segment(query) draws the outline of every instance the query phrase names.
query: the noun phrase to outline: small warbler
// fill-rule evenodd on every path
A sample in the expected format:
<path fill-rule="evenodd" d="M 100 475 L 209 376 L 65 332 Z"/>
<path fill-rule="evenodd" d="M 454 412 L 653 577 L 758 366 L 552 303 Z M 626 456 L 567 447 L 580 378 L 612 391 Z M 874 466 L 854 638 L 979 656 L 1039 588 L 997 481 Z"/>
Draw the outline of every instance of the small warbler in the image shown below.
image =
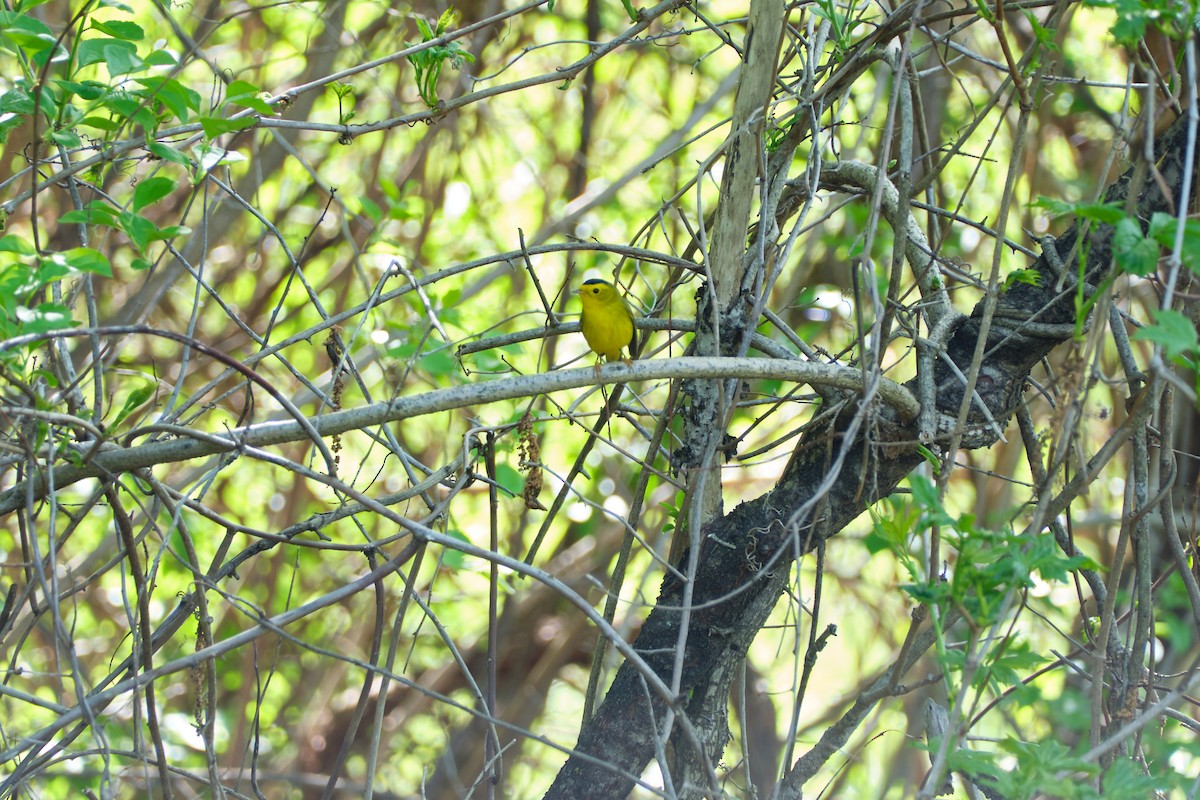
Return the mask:
<path fill-rule="evenodd" d="M 581 326 L 584 337 L 591 350 L 609 362 L 622 358 L 622 349 L 627 348 L 631 359 L 636 343 L 636 329 L 630 308 L 618 290 L 609 282 L 599 279 L 590 279 L 585 281 L 575 293 L 580 295 L 582 305 Z"/>

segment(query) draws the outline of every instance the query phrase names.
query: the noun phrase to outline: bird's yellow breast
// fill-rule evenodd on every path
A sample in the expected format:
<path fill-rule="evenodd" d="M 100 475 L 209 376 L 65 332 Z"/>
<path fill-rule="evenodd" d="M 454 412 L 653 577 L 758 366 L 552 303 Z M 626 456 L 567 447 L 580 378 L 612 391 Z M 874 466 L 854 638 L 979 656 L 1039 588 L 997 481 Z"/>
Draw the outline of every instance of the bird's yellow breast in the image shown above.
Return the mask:
<path fill-rule="evenodd" d="M 585 339 L 591 350 L 609 361 L 620 359 L 622 349 L 628 347 L 632 356 L 635 328 L 631 312 L 617 289 L 607 282 L 593 279 L 585 282 L 579 291 L 582 304 L 581 326 Z"/>

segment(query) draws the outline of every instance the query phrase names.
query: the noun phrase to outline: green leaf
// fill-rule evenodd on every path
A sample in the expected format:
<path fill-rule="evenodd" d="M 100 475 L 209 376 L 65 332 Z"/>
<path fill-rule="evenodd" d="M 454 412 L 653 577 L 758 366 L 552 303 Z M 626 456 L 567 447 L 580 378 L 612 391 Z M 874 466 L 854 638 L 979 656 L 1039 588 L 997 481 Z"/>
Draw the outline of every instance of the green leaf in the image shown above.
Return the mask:
<path fill-rule="evenodd" d="M 389 202 L 396 202 L 400 200 L 400 190 L 395 182 L 386 176 L 381 175 L 377 179 L 377 185 Z"/>
<path fill-rule="evenodd" d="M 105 58 L 104 47 L 120 41 L 107 37 L 95 37 L 83 40 L 79 44 L 76 51 L 76 64 L 79 68 L 103 62 Z M 136 50 L 135 46 L 126 42 L 125 45 Z"/>
<path fill-rule="evenodd" d="M 32 245 L 24 238 L 14 234 L 8 234 L 0 237 L 0 252 L 8 252 L 15 253 L 22 256 L 30 256 L 34 255 L 35 251 Z"/>
<path fill-rule="evenodd" d="M 992 782 L 999 795 L 1008 798 L 1052 797 L 1069 800 L 1098 797 L 1088 784 L 1087 776 L 1094 775 L 1100 770 L 1098 766 L 1071 754 L 1066 746 L 1052 738 L 1039 742 L 1030 743 L 1008 738 L 999 743 L 1000 748 L 1015 756 L 1015 764 L 1010 771 L 1000 772 L 992 776 Z"/>
<path fill-rule="evenodd" d="M 143 28 L 135 23 L 127 21 L 101 21 L 94 19 L 91 22 L 91 28 L 118 39 L 134 41 L 141 41 L 145 36 Z"/>
<path fill-rule="evenodd" d="M 1146 33 L 1146 29 L 1157 12 L 1153 2 L 1143 2 L 1139 0 L 1085 0 L 1084 5 L 1096 8 L 1109 8 L 1116 13 L 1116 19 L 1109 31 L 1118 43 L 1128 47 L 1136 47 Z"/>
<path fill-rule="evenodd" d="M 79 135 L 72 129 L 52 130 L 49 135 L 50 139 L 59 145 L 69 150 L 82 147 L 83 143 Z"/>
<path fill-rule="evenodd" d="M 458 21 L 461 17 L 460 13 L 451 7 L 448 7 L 440 16 L 436 28 L 436 32 L 439 37 L 457 25 Z"/>
<path fill-rule="evenodd" d="M 73 327 L 79 324 L 72 318 L 68 309 L 60 304 L 44 303 L 34 308 L 29 308 L 22 306 L 17 307 L 15 316 L 20 325 L 21 333 L 25 334 L 46 332 Z"/>
<path fill-rule="evenodd" d="M 1151 217 L 1147 230 L 1147 237 L 1153 239 L 1166 248 L 1173 248 L 1176 228 L 1176 218 L 1171 215 L 1161 212 L 1155 212 Z"/>
<path fill-rule="evenodd" d="M 75 127 L 83 120 L 84 114 L 74 105 L 70 103 L 66 103 L 62 107 L 57 129 L 61 130 Z"/>
<path fill-rule="evenodd" d="M 1049 48 L 1056 52 L 1060 50 L 1055 37 L 1057 29 L 1051 28 L 1046 28 L 1031 10 L 1027 9 L 1023 9 L 1024 15 L 1030 28 L 1033 32 L 1038 44 L 1046 48 Z"/>
<path fill-rule="evenodd" d="M 104 60 L 110 76 L 120 76 L 144 69 L 145 64 L 137 55 L 135 46 L 128 42 L 120 40 L 112 40 L 103 48 Z"/>
<path fill-rule="evenodd" d="M 0 113 L 32 114 L 35 108 L 32 96 L 29 92 L 23 89 L 13 89 L 0 96 Z"/>
<path fill-rule="evenodd" d="M 900 586 L 900 589 L 911 596 L 914 600 L 923 605 L 936 605 L 945 593 L 937 590 L 936 584 L 922 583 L 920 584 L 904 584 Z"/>
<path fill-rule="evenodd" d="M 147 66 L 176 66 L 178 63 L 176 58 L 170 53 L 161 49 L 157 49 L 152 51 L 144 57 L 144 61 Z"/>
<path fill-rule="evenodd" d="M 145 89 L 137 91 L 138 95 L 157 103 L 170 110 L 180 122 L 186 122 L 191 118 L 191 114 L 200 110 L 201 96 L 195 91 L 186 87 L 173 78 L 153 77 L 135 79 Z"/>
<path fill-rule="evenodd" d="M 418 92 L 424 102 L 431 108 L 438 108 L 439 102 L 436 87 L 444 63 L 449 62 L 452 67 L 457 68 L 464 62 L 474 62 L 474 56 L 464 49 L 455 41 L 447 44 L 429 48 L 408 56 L 409 62 L 414 66 Z M 439 37 L 424 18 L 417 16 L 415 20 L 422 35 L 422 41 L 427 42 Z M 450 19 L 445 12 L 438 24 Z"/>
<path fill-rule="evenodd" d="M 1033 269 L 1013 269 L 1006 278 L 1004 284 L 1004 289 L 1009 289 L 1014 285 L 1020 283 L 1035 286 L 1040 286 L 1042 279 L 1041 273 Z"/>
<path fill-rule="evenodd" d="M 501 463 L 496 466 L 496 480 L 500 488 L 508 494 L 515 497 L 521 495 L 524 485 L 524 480 L 520 473 L 508 464 Z"/>
<path fill-rule="evenodd" d="M 1155 797 L 1157 792 L 1163 792 L 1172 788 L 1168 777 L 1143 774 L 1144 765 L 1128 757 L 1120 757 L 1108 766 L 1102 778 L 1103 796 L 1107 798 L 1123 797 L 1128 798 Z"/>
<path fill-rule="evenodd" d="M 64 223 L 97 224 L 115 227 L 118 225 L 116 214 L 111 207 L 102 201 L 94 200 L 85 205 L 83 209 L 73 210 L 61 216 L 59 222 Z"/>
<path fill-rule="evenodd" d="M 439 317 L 444 324 L 448 326 L 456 326 L 466 333 L 473 333 L 476 321 L 473 315 L 469 315 L 468 323 L 465 328 L 463 324 L 463 313 L 460 307 L 453 306 L 447 307 L 448 300 L 444 299 L 443 304 L 439 313 Z M 761 385 L 764 387 L 764 391 L 769 392 L 775 391 L 769 388 L 772 382 L 768 381 L 764 381 Z M 453 292 L 448 294 L 457 294 Z"/>
<path fill-rule="evenodd" d="M 863 540 L 863 544 L 869 554 L 874 555 L 883 552 L 890 552 L 893 546 L 884 537 L 873 531 L 864 536 Z"/>
<path fill-rule="evenodd" d="M 1075 216 L 1101 223 L 1113 225 L 1126 218 L 1124 211 L 1119 204 L 1107 204 L 1079 203 L 1074 206 Z"/>
<path fill-rule="evenodd" d="M 139 182 L 135 188 L 132 207 L 135 212 L 143 209 L 170 195 L 176 187 L 176 182 L 169 177 L 158 175 Z"/>
<path fill-rule="evenodd" d="M 139 251 L 144 251 L 154 237 L 158 230 L 157 226 L 150 220 L 143 216 L 132 212 L 121 212 L 118 216 L 118 224 L 134 244 Z"/>
<path fill-rule="evenodd" d="M 196 166 L 195 162 L 184 153 L 171 145 L 151 140 L 146 142 L 146 149 L 155 156 L 163 160 L 181 165 L 192 169 Z"/>
<path fill-rule="evenodd" d="M 417 351 L 421 347 L 419 335 L 415 335 L 411 330 L 400 326 L 392 326 L 403 333 L 385 351 L 390 356 L 411 363 L 415 362 L 419 368 L 434 377 L 449 377 L 457 370 L 457 364 L 451 348 L 432 349 L 428 351 Z"/>
<path fill-rule="evenodd" d="M 1150 20 L 1148 16 L 1140 13 L 1136 13 L 1131 15 L 1119 14 L 1110 31 L 1118 43 L 1123 44 L 1128 47 L 1135 47 L 1145 36 L 1145 31 Z"/>
<path fill-rule="evenodd" d="M 26 295 L 41 288 L 41 284 L 38 279 L 34 269 L 27 264 L 21 263 L 10 265 L 0 271 L 0 303 L 10 310 L 15 306 L 15 298 Z"/>
<path fill-rule="evenodd" d="M 893 551 L 899 554 L 906 552 L 920 517 L 920 510 L 902 495 L 897 494 L 890 496 L 869 511 L 873 519 L 873 532 L 868 537 L 867 548 L 872 555 L 885 549 Z"/>
<path fill-rule="evenodd" d="M 60 107 L 55 93 L 49 90 L 45 90 L 35 94 L 40 109 L 48 118 L 56 118 Z"/>
<path fill-rule="evenodd" d="M 80 247 L 67 250 L 61 254 L 71 269 L 76 271 L 101 275 L 105 277 L 112 277 L 112 270 L 111 265 L 106 256 L 99 251 L 91 248 Z"/>
<path fill-rule="evenodd" d="M 142 375 L 140 386 L 134 388 L 129 394 L 111 426 L 115 428 L 131 414 L 156 394 L 157 384 L 150 376 Z"/>
<path fill-rule="evenodd" d="M 139 125 L 148 130 L 152 130 L 156 127 L 157 121 L 152 111 L 148 108 L 145 100 L 134 95 L 128 96 L 114 96 L 108 99 L 104 104 L 105 109 L 109 111 L 124 122 Z"/>
<path fill-rule="evenodd" d="M 1189 219 L 1185 220 L 1180 252 L 1180 261 L 1194 271 L 1200 273 L 1200 221 Z M 1170 251 L 1175 249 L 1178 230 L 1178 219 L 1161 212 L 1156 212 L 1151 218 L 1148 236 Z"/>
<path fill-rule="evenodd" d="M 1136 220 L 1126 217 L 1117 223 L 1113 239 L 1114 256 L 1119 267 L 1127 273 L 1140 276 L 1149 275 L 1156 270 L 1161 248 L 1157 242 L 1145 236 L 1140 225 Z"/>
<path fill-rule="evenodd" d="M 245 80 L 235 80 L 226 89 L 226 102 L 232 104 L 250 108 L 260 114 L 272 117 L 276 112 L 262 97 L 262 90 Z"/>
<path fill-rule="evenodd" d="M 357 201 L 358 211 L 377 223 L 382 219 L 382 209 L 375 203 L 368 198 L 366 196 L 354 198 Z M 348 206 L 352 204 L 347 203 Z"/>
<path fill-rule="evenodd" d="M 1153 311 L 1155 324 L 1146 326 L 1136 331 L 1133 336 L 1134 340 L 1147 341 L 1161 345 L 1170 358 L 1192 355 L 1200 351 L 1196 330 L 1191 321 L 1180 312 L 1170 309 Z"/>
<path fill-rule="evenodd" d="M 459 550 L 451 548 L 447 548 L 443 551 L 440 562 L 443 566 L 452 570 L 457 570 L 462 568 L 465 562 L 466 554 Z M 446 531 L 447 536 L 469 544 L 470 540 L 460 531 L 456 529 L 450 529 Z"/>
<path fill-rule="evenodd" d="M 234 79 L 226 88 L 226 97 L 237 97 L 247 95 L 257 95 L 262 91 L 259 87 L 247 81 L 240 79 Z"/>
<path fill-rule="evenodd" d="M 190 234 L 192 230 L 190 227 L 181 225 L 173 225 L 157 229 L 151 236 L 151 241 L 160 241 L 174 238 L 179 236 Z"/>
<path fill-rule="evenodd" d="M 111 266 L 105 256 L 97 250 L 79 247 L 38 258 L 38 280 L 42 286 L 73 274 L 88 273 L 111 277 Z"/>
<path fill-rule="evenodd" d="M 193 147 L 198 157 L 200 169 L 206 172 L 212 169 L 221 163 L 229 164 L 245 161 L 245 156 L 235 151 L 231 151 L 215 146 L 209 142 L 200 142 Z"/>
<path fill-rule="evenodd" d="M 1116 203 L 1103 204 L 1091 203 L 1071 203 L 1040 196 L 1032 205 L 1036 207 L 1045 209 L 1051 218 L 1067 215 L 1075 216 L 1102 223 L 1115 224 L 1126 216 L 1120 205 Z"/>
<path fill-rule="evenodd" d="M 102 131 L 109 132 L 119 131 L 123 124 L 114 120 L 108 118 L 95 116 L 90 116 L 82 120 L 80 124 Z"/>
<path fill-rule="evenodd" d="M 1027 672 L 1046 663 L 1048 659 L 1030 651 L 1029 644 L 1024 641 L 1015 641 L 1011 639 L 1008 647 L 988 665 L 992 679 L 1005 688 L 1018 685 L 1022 682 L 1022 673 Z"/>
<path fill-rule="evenodd" d="M 38 36 L 43 35 L 53 35 L 52 30 L 39 20 L 22 12 L 0 11 L 0 33 L 6 36 L 14 37 L 22 33 Z"/>
<path fill-rule="evenodd" d="M 965 748 L 959 748 L 951 751 L 948 758 L 948 766 L 954 771 L 966 773 L 974 778 L 998 773 L 1002 770 L 996 763 L 996 754 L 988 752 L 969 750 Z M 936 740 L 940 747 L 940 736 Z"/>
<path fill-rule="evenodd" d="M 940 475 L 941 469 L 941 462 L 939 458 L 934 452 L 924 445 L 918 444 L 917 451 L 931 468 L 935 475 Z"/>
<path fill-rule="evenodd" d="M 75 81 L 57 80 L 53 83 L 68 93 L 76 96 L 83 100 L 92 101 L 98 100 L 108 94 L 109 88 L 106 84 L 96 81 L 89 80 L 85 81 Z"/>
<path fill-rule="evenodd" d="M 22 123 L 23 118 L 12 114 L 8 115 L 0 114 L 0 144 L 6 143 L 8 139 L 8 133 L 19 128 Z"/>
<path fill-rule="evenodd" d="M 63 253 L 52 253 L 46 256 L 38 258 L 37 262 L 38 266 L 37 277 L 40 287 L 48 284 L 61 279 L 70 275 L 72 271 Z"/>
<path fill-rule="evenodd" d="M 207 139 L 214 139 L 226 133 L 240 131 L 254 126 L 258 123 L 254 117 L 249 116 L 233 119 L 218 117 L 201 116 L 199 120 Z"/>
<path fill-rule="evenodd" d="M 47 53 L 55 44 L 56 36 L 48 26 L 34 18 L 23 14 L 7 11 L 0 11 L 0 48 L 14 54 L 23 54 L 31 57 Z"/>
<path fill-rule="evenodd" d="M 1151 25 L 1174 38 L 1179 38 L 1179 32 L 1188 30 L 1194 8 L 1188 4 L 1175 4 L 1165 0 L 1085 0 L 1084 6 L 1109 9 L 1115 13 L 1115 20 L 1109 31 L 1119 44 L 1136 49 Z"/>
<path fill-rule="evenodd" d="M 936 488 L 924 475 L 914 474 L 909 476 L 909 482 L 914 498 L 920 506 L 926 509 L 941 508 L 941 502 L 938 496 Z"/>

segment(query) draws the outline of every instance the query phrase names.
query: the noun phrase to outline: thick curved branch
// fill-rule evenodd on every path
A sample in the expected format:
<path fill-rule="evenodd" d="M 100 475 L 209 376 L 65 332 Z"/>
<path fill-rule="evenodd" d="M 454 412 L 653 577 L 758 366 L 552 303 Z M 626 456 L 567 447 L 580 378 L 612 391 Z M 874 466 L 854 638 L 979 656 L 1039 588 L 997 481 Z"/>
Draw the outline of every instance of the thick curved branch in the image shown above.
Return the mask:
<path fill-rule="evenodd" d="M 549 372 L 443 389 L 328 414 L 310 420 L 309 431 L 297 421 L 263 422 L 214 435 L 176 428 L 181 437 L 126 448 L 109 443 L 96 448 L 94 442 L 80 447 L 79 454 L 88 457 L 85 464 L 55 467 L 52 485 L 59 489 L 81 480 L 234 451 L 244 447 L 263 447 L 311 439 L 310 432 L 323 438 L 413 417 L 504 400 L 595 385 L 673 378 L 717 378 L 770 379 L 823 384 L 853 391 L 861 388 L 862 374 L 853 368 L 796 360 L 738 358 L 679 358 L 604 365 L 598 372 L 590 367 Z M 29 501 L 44 496 L 47 484 L 41 473 L 0 493 L 0 514 L 9 513 Z M 914 418 L 920 409 L 909 390 L 884 378 L 879 393 L 902 417 Z M 69 335 L 87 335 L 87 330 L 73 330 Z"/>

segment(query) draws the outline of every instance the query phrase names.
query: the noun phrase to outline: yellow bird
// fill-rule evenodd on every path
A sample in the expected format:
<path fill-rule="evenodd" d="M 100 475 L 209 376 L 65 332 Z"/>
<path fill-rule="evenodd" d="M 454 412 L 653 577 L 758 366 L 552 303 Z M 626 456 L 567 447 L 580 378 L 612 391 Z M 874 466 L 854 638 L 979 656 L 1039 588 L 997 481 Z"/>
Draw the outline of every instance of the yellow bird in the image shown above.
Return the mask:
<path fill-rule="evenodd" d="M 618 290 L 609 282 L 599 279 L 588 279 L 575 293 L 580 295 L 582 305 L 581 326 L 584 337 L 591 350 L 610 362 L 622 358 L 622 349 L 627 348 L 632 359 L 636 341 L 636 329 L 630 308 Z"/>

